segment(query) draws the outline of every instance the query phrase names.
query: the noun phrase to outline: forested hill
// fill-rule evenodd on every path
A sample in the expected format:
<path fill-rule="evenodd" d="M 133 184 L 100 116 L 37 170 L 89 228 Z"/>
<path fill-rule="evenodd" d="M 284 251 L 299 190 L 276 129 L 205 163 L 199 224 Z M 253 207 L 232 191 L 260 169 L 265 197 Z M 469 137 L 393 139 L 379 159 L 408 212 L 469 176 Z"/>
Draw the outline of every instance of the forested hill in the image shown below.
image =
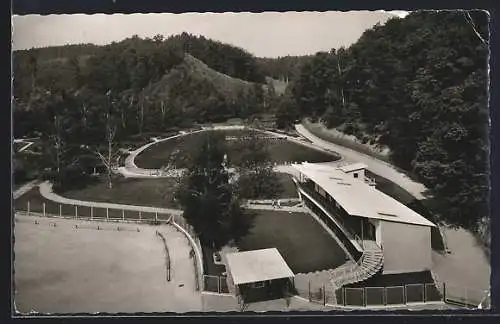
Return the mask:
<path fill-rule="evenodd" d="M 389 146 L 395 164 L 415 174 L 444 205 L 443 211 L 449 223 L 472 227 L 480 219 L 488 216 L 488 120 L 489 116 L 487 90 L 488 28 L 488 17 L 484 12 L 421 11 L 412 13 L 403 19 L 391 19 L 384 25 L 367 30 L 358 41 L 349 48 L 315 55 L 301 70 L 300 74 L 291 87 L 292 99 L 287 106 L 280 109 L 280 117 L 292 121 L 300 117 L 312 117 L 321 119 L 326 125 L 357 136 L 365 141 L 375 141 Z"/>
<path fill-rule="evenodd" d="M 282 80 L 287 82 L 297 77 L 303 65 L 311 59 L 314 55 L 306 55 L 302 56 L 286 56 L 275 58 L 256 58 L 258 67 L 261 74 L 272 78 L 278 80 Z"/>
<path fill-rule="evenodd" d="M 216 71 L 237 78 L 252 82 L 265 83 L 265 76 L 259 70 L 254 56 L 240 48 L 208 39 L 202 36 L 195 36 L 185 33 L 164 39 L 161 35 L 151 38 L 142 39 L 136 36 L 104 46 L 98 46 L 90 44 L 60 46 L 17 51 L 14 52 L 14 73 L 17 77 L 14 84 L 16 98 L 24 98 L 29 93 L 33 82 L 44 88 L 51 87 L 59 89 L 77 87 L 82 84 L 90 84 L 95 87 L 119 86 L 120 90 L 134 87 L 138 88 L 142 87 L 152 79 L 156 80 L 169 68 L 178 63 L 183 53 L 188 53 L 200 60 Z M 94 84 L 106 82 L 108 78 L 101 80 L 102 75 L 111 73 L 113 77 L 108 81 L 112 84 Z M 80 79 L 70 80 L 72 75 L 79 74 Z M 74 83 L 79 80 L 79 84 Z"/>
<path fill-rule="evenodd" d="M 121 113 L 123 132 L 134 133 L 145 131 L 160 131 L 173 125 L 189 125 L 195 122 L 200 123 L 218 121 L 234 117 L 246 118 L 269 111 L 276 95 L 273 86 L 259 71 L 255 57 L 244 50 L 233 46 L 184 33 L 164 39 L 161 35 L 150 39 L 142 39 L 136 36 L 104 46 L 86 45 L 73 45 L 18 51 L 14 52 L 14 112 L 15 136 L 22 136 L 34 131 L 47 132 L 50 124 L 50 112 L 58 105 L 67 106 L 68 111 L 75 114 L 86 106 L 85 110 L 103 111 L 106 107 L 104 98 L 110 93 Z M 96 128 L 100 122 L 95 119 Z"/>

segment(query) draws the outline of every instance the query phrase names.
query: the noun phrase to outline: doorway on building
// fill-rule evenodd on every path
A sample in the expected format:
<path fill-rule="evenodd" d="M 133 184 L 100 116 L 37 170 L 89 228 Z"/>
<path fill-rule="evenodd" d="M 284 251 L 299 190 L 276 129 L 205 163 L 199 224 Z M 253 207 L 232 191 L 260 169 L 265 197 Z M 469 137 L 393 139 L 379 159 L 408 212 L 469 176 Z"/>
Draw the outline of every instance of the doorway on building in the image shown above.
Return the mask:
<path fill-rule="evenodd" d="M 364 219 L 363 224 L 363 239 L 366 240 L 371 240 L 375 241 L 376 239 L 376 228 L 368 219 Z"/>

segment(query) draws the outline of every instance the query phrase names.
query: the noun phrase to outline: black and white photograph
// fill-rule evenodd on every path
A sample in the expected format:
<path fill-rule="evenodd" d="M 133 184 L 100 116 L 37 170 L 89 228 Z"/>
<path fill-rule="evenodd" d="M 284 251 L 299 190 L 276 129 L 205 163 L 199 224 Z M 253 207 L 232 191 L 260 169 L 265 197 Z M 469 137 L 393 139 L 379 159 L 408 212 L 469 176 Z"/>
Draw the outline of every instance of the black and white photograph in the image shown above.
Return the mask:
<path fill-rule="evenodd" d="M 293 312 L 414 311 L 483 311 L 491 309 L 490 144 L 489 73 L 490 47 L 489 12 L 478 10 L 387 10 L 267 12 L 12 15 L 12 256 L 13 316 L 165 314 Z"/>

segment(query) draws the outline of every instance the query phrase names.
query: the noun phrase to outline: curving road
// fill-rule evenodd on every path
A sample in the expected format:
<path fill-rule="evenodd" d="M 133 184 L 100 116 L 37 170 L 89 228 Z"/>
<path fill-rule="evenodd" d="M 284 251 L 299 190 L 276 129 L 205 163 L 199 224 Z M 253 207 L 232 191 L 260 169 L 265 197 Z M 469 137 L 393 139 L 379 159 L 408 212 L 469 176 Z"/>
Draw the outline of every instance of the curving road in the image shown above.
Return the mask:
<path fill-rule="evenodd" d="M 316 144 L 307 142 L 302 139 L 270 131 L 257 129 L 251 127 L 241 126 L 225 126 L 219 125 L 191 132 L 187 132 L 161 139 L 157 139 L 150 143 L 146 144 L 135 150 L 130 152 L 129 156 L 125 160 L 125 166 L 117 168 L 117 172 L 126 177 L 133 178 L 150 178 L 173 177 L 177 177 L 181 175 L 183 171 L 182 169 L 171 170 L 164 172 L 157 169 L 145 169 L 138 167 L 135 163 L 135 158 L 142 152 L 154 144 L 187 135 L 212 130 L 244 129 L 256 130 L 272 136 L 284 138 L 287 140 L 306 147 L 328 153 L 332 153 L 331 149 L 327 147 L 326 148 Z M 293 174 L 293 169 L 288 165 L 276 165 L 275 169 L 277 172 L 281 172 Z M 337 163 L 343 161 L 343 157 L 340 155 L 340 159 L 334 162 Z"/>

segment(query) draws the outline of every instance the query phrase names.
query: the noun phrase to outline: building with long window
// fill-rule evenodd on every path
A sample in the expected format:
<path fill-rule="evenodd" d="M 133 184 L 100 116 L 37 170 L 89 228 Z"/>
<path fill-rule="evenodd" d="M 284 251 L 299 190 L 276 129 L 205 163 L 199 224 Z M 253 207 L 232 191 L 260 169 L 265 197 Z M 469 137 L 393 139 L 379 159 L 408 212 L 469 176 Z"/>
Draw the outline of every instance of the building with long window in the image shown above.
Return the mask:
<path fill-rule="evenodd" d="M 393 274 L 426 271 L 430 269 L 432 265 L 431 229 L 436 225 L 411 209 L 389 196 L 376 189 L 374 181 L 366 177 L 365 173 L 366 165 L 359 163 L 341 166 L 335 166 L 323 164 L 304 163 L 293 165 L 295 172 L 294 178 L 300 198 L 316 217 L 333 231 L 339 242 L 344 245 L 352 259 L 360 265 L 358 270 L 348 282 L 362 281 L 380 271 L 384 274 Z M 362 258 L 364 262 L 357 262 Z"/>

